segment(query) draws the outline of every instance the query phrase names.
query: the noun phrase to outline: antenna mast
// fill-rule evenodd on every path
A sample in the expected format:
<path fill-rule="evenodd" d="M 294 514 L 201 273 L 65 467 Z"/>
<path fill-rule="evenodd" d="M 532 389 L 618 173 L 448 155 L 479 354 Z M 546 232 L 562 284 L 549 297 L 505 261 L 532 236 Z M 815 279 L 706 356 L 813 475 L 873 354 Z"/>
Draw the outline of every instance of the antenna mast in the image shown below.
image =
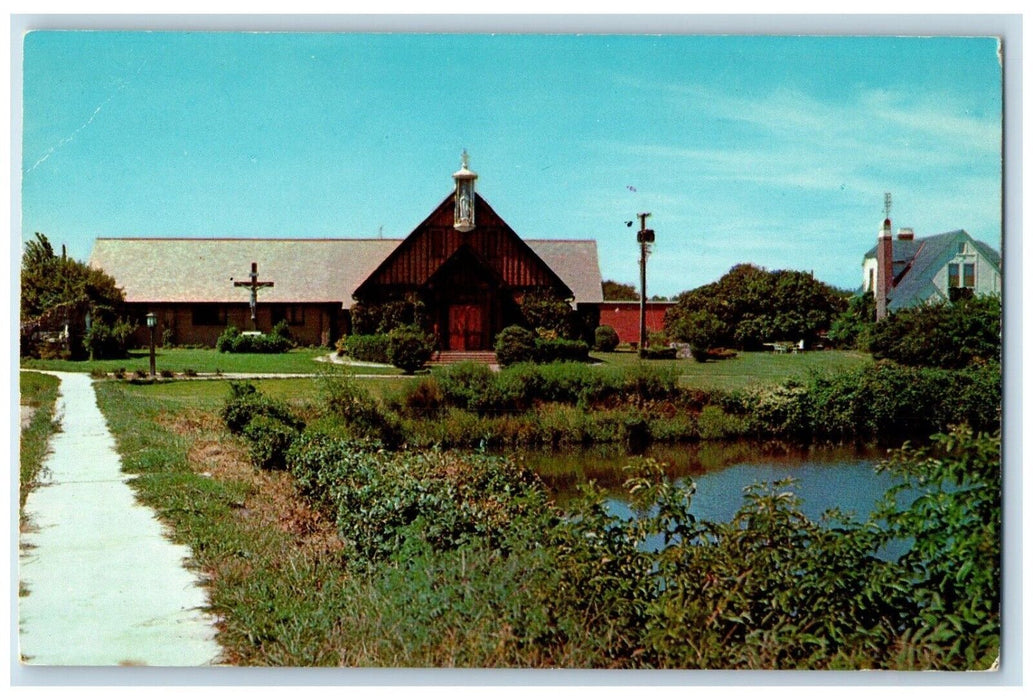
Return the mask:
<path fill-rule="evenodd" d="M 889 220 L 892 204 L 892 194 L 889 192 L 884 192 L 884 218 Z"/>

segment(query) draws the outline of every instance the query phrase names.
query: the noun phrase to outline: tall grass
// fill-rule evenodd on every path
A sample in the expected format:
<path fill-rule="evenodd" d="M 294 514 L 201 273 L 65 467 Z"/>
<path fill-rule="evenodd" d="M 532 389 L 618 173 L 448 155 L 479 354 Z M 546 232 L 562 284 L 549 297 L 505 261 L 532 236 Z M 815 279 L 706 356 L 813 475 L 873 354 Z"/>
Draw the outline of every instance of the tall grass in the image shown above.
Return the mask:
<path fill-rule="evenodd" d="M 20 405 L 32 411 L 32 418 L 20 429 L 20 451 L 19 506 L 23 509 L 28 494 L 37 483 L 44 458 L 48 451 L 49 437 L 60 427 L 54 420 L 54 412 L 60 381 L 55 377 L 35 372 L 22 372 L 19 377 Z"/>

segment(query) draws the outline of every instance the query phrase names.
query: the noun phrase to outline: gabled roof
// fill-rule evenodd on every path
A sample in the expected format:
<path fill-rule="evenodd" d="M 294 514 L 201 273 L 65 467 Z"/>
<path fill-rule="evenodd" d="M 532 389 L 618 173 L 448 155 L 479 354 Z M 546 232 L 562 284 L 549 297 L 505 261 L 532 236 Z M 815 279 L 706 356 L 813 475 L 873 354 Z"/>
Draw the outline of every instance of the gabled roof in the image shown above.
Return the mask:
<path fill-rule="evenodd" d="M 128 302 L 243 303 L 248 300 L 248 290 L 234 287 L 233 282 L 247 280 L 251 262 L 258 262 L 259 281 L 272 281 L 275 286 L 259 291 L 259 303 L 339 303 L 350 309 L 353 292 L 401 243 L 403 239 L 266 239 L 244 238 L 97 238 L 88 264 L 109 273 L 124 291 Z M 595 240 L 529 240 L 525 242 L 573 292 L 577 303 L 597 303 L 602 301 L 601 277 Z"/>
<path fill-rule="evenodd" d="M 248 300 L 248 290 L 234 287 L 233 281 L 247 280 L 252 262 L 258 262 L 259 281 L 272 281 L 275 286 L 259 291 L 259 302 L 277 303 L 343 303 L 345 308 L 350 307 L 353 291 L 401 241 L 397 239 L 281 239 L 223 238 L 97 238 L 89 263 L 113 276 L 130 302 L 244 302 Z"/>
<path fill-rule="evenodd" d="M 530 248 L 566 283 L 573 293 L 577 304 L 592 303 L 599 303 L 603 302 L 601 274 L 596 240 L 560 240 L 556 239 L 532 240 L 524 239 Z"/>
<path fill-rule="evenodd" d="M 889 310 L 897 310 L 928 301 L 939 293 L 933 284 L 933 277 L 956 255 L 959 243 L 969 242 L 993 265 L 1000 271 L 1000 254 L 990 246 L 974 239 L 964 229 L 911 240 L 893 240 L 893 257 L 895 285 L 889 295 Z M 865 258 L 875 258 L 877 245 L 866 253 Z"/>

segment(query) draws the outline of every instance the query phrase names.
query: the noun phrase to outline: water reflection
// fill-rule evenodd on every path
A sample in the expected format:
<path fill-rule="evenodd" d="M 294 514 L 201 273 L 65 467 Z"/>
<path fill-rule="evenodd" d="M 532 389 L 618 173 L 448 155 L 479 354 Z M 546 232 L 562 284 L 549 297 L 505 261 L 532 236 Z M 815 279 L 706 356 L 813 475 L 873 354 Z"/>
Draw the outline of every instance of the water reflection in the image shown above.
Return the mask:
<path fill-rule="evenodd" d="M 627 477 L 626 466 L 649 456 L 664 464 L 668 477 L 674 479 L 690 477 L 698 487 L 691 508 L 698 518 L 727 522 L 741 506 L 743 489 L 751 484 L 791 478 L 797 480 L 794 489 L 803 500 L 803 512 L 815 520 L 827 509 L 837 507 L 860 518 L 865 518 L 894 479 L 889 475 L 876 473 L 875 464 L 886 455 L 886 449 L 867 446 L 800 446 L 781 443 L 736 441 L 652 446 L 641 456 L 633 456 L 614 446 L 592 447 L 577 451 L 526 451 L 516 456 L 538 474 L 558 504 L 562 505 L 577 495 L 577 485 L 592 480 L 611 493 L 616 509 L 626 508 L 622 484 Z"/>

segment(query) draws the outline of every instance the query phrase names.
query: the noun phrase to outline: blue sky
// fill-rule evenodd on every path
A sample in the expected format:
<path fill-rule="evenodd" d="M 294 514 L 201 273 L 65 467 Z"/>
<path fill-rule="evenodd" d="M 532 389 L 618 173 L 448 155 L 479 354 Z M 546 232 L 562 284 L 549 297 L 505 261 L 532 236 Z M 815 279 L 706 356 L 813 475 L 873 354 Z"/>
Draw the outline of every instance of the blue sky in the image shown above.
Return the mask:
<path fill-rule="evenodd" d="M 24 39 L 21 238 L 40 231 L 81 260 L 100 236 L 405 237 L 450 192 L 462 149 L 469 150 L 480 193 L 523 238 L 596 238 L 604 278 L 637 283 L 637 245 L 624 222 L 647 210 L 658 241 L 649 264 L 649 292 L 670 295 L 716 280 L 736 263 L 750 262 L 772 269 L 812 270 L 819 279 L 847 289 L 859 286 L 861 256 L 873 245 L 882 216 L 883 191 L 893 192 L 893 226 L 912 226 L 919 236 L 960 228 L 1001 249 L 1001 76 L 996 39 L 986 38 L 315 34 L 119 32 L 35 32 Z"/>

